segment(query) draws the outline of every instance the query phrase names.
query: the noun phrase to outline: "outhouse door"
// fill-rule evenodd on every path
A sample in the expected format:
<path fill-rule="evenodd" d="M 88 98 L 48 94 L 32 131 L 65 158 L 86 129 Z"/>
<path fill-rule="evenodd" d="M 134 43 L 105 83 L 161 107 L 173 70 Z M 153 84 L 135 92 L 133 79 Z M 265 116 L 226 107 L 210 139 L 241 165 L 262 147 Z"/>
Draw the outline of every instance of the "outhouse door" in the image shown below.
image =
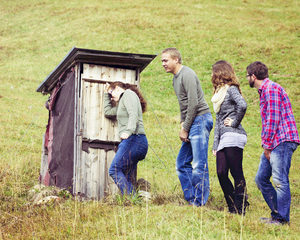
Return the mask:
<path fill-rule="evenodd" d="M 74 168 L 74 192 L 82 194 L 87 198 L 100 199 L 117 191 L 117 187 L 108 174 L 108 170 L 120 140 L 118 134 L 117 121 L 109 119 L 104 116 L 104 112 L 103 101 L 105 84 L 110 82 L 119 81 L 137 85 L 139 81 L 137 80 L 139 74 L 134 70 L 106 66 L 87 64 L 83 64 L 83 68 L 80 80 L 79 98 L 77 105 L 77 114 L 78 126 L 80 129 L 80 133 L 77 137 L 77 151 Z"/>

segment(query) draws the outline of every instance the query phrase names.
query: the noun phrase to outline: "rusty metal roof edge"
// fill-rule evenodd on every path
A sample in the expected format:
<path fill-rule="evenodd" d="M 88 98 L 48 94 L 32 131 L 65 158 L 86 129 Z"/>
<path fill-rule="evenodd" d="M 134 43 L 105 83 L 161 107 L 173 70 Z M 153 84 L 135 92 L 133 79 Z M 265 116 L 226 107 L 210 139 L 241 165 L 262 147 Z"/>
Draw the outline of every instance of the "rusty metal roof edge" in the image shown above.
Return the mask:
<path fill-rule="evenodd" d="M 52 83 L 58 80 L 59 75 L 69 67 L 75 62 L 83 62 L 87 59 L 84 58 L 88 56 L 101 57 L 109 57 L 113 58 L 118 57 L 132 59 L 136 60 L 137 62 L 133 64 L 127 64 L 127 65 L 136 69 L 140 69 L 140 72 L 144 71 L 142 70 L 158 55 L 142 54 L 129 53 L 115 52 L 105 51 L 89 49 L 79 48 L 73 47 L 63 59 L 56 67 L 44 80 L 39 86 L 36 91 L 39 92 L 46 92 L 47 94 L 46 83 L 49 82 L 51 86 Z M 123 65 L 126 66 L 126 64 Z"/>

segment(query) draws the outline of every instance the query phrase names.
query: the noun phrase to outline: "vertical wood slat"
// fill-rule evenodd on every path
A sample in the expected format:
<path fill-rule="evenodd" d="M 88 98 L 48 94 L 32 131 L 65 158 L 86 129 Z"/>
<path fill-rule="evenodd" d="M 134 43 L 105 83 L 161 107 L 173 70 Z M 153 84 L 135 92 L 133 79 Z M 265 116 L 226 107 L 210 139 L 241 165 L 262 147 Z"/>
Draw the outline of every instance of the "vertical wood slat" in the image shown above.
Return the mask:
<path fill-rule="evenodd" d="M 115 152 L 113 151 L 108 151 L 106 155 L 107 161 L 106 159 L 105 175 L 104 173 L 105 179 L 105 186 L 107 186 L 106 190 L 106 194 L 114 194 L 118 191 L 118 187 L 115 184 L 112 178 L 110 177 L 109 176 L 108 170 L 115 155 Z"/>
<path fill-rule="evenodd" d="M 74 150 L 74 158 L 73 179 L 73 193 L 77 193 L 78 192 L 79 182 L 79 176 L 77 172 L 77 169 L 79 169 L 79 164 L 81 144 L 80 137 L 80 116 L 81 116 L 80 112 L 81 107 L 79 95 L 81 94 L 80 91 L 80 81 L 79 77 L 80 73 L 80 69 L 79 64 L 75 64 L 75 91 L 74 102 L 75 104 L 74 108 L 75 108 L 74 114 L 75 112 L 74 121 Z"/>
<path fill-rule="evenodd" d="M 80 86 L 78 100 L 78 125 L 77 123 L 78 129 L 78 133 L 77 158 L 78 163 L 77 164 L 77 170 L 76 168 L 77 175 L 77 179 L 76 190 L 79 192 L 83 192 L 83 186 L 84 180 L 83 176 L 85 168 L 83 167 L 83 163 L 81 155 L 82 151 L 81 149 L 82 147 L 82 136 L 83 128 L 82 117 L 84 112 L 83 105 L 84 100 L 83 102 L 84 91 L 85 89 L 82 81 L 81 80 L 80 74 L 81 66 L 78 71 L 77 82 L 78 82 L 78 86 Z"/>
<path fill-rule="evenodd" d="M 90 188 L 90 196 L 94 198 L 96 198 L 102 195 L 99 195 L 101 186 L 100 181 L 103 177 L 100 173 L 99 168 L 100 163 L 99 160 L 101 161 L 102 160 L 97 158 L 99 158 L 98 150 L 96 149 L 89 149 L 90 153 L 89 152 L 90 164 L 90 168 L 89 166 L 90 172 L 90 180 L 89 184 Z"/>
<path fill-rule="evenodd" d="M 41 162 L 40 175 L 41 179 L 44 179 L 48 170 L 49 166 L 48 165 L 48 152 L 47 154 L 46 150 L 44 146 L 45 142 L 45 135 L 44 133 L 42 140 L 42 149 Z"/>
<path fill-rule="evenodd" d="M 79 176 L 78 179 L 78 186 L 79 184 L 77 191 L 85 195 L 87 195 L 88 190 L 87 183 L 87 171 L 86 164 L 85 164 L 88 158 L 88 154 L 86 153 L 80 148 L 80 158 L 77 171 Z M 87 110 L 86 107 L 88 105 L 84 104 L 87 102 L 88 90 L 85 82 L 80 80 L 81 82 L 81 116 L 80 114 L 81 120 L 80 129 L 81 135 L 80 140 L 81 138 L 81 143 L 84 135 L 86 135 L 86 123 L 85 118 Z"/>

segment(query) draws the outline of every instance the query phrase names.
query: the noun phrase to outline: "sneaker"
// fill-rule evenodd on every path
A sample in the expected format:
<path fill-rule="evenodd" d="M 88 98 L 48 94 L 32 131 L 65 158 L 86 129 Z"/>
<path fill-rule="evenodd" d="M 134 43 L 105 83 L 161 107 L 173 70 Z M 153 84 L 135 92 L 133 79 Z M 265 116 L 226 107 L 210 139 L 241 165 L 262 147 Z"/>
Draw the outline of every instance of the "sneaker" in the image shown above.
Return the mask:
<path fill-rule="evenodd" d="M 140 190 L 139 189 L 138 194 L 139 196 L 143 198 L 143 199 L 147 201 L 151 199 L 151 193 L 146 191 Z"/>
<path fill-rule="evenodd" d="M 194 201 L 188 201 L 188 205 L 191 206 L 196 207 L 200 207 L 201 206 L 198 202 Z"/>
<path fill-rule="evenodd" d="M 262 217 L 261 216 L 260 221 L 264 223 L 269 221 L 273 219 L 271 218 Z"/>
<path fill-rule="evenodd" d="M 261 222 L 266 223 L 264 224 L 277 225 L 282 225 L 287 224 L 289 223 L 283 220 L 279 220 L 271 218 L 260 218 Z"/>
<path fill-rule="evenodd" d="M 195 203 L 190 202 L 189 201 L 188 206 L 195 207 L 199 207 L 199 205 Z"/>

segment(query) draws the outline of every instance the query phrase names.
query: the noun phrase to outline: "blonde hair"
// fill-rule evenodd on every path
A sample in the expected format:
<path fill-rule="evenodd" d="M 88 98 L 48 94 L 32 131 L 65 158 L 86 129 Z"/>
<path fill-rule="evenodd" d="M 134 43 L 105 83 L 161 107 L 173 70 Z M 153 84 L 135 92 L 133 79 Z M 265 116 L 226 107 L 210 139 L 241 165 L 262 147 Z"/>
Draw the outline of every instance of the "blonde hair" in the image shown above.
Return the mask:
<path fill-rule="evenodd" d="M 178 63 L 180 63 L 181 65 L 182 61 L 182 60 L 180 52 L 175 48 L 167 48 L 162 51 L 162 54 L 165 53 L 171 54 L 170 55 L 173 60 L 174 59 L 178 59 Z"/>
<path fill-rule="evenodd" d="M 232 86 L 232 85 L 237 87 L 240 93 L 241 93 L 240 85 L 237 78 L 233 68 L 228 62 L 224 60 L 219 60 L 221 61 L 217 61 L 212 67 L 212 79 L 211 79 L 214 89 L 214 94 L 217 90 L 218 89 L 226 84 L 230 86 Z"/>

